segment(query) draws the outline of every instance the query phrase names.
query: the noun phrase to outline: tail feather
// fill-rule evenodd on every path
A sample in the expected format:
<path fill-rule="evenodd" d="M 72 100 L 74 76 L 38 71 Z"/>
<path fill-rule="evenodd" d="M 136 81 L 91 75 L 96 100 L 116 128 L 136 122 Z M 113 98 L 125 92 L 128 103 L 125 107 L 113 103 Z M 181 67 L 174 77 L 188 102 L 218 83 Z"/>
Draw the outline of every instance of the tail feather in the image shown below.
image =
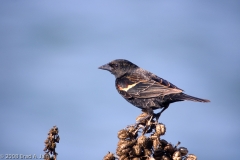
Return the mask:
<path fill-rule="evenodd" d="M 180 97 L 178 97 L 182 100 L 186 100 L 198 102 L 210 102 L 210 100 L 204 99 L 199 98 L 195 97 L 182 93 Z"/>

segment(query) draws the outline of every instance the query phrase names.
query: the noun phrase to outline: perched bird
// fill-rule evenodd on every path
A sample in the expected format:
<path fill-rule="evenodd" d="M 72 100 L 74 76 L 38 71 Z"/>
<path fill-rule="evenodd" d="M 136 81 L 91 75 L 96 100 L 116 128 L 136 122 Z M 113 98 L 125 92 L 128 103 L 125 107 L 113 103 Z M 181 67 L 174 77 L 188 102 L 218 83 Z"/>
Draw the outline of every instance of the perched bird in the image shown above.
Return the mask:
<path fill-rule="evenodd" d="M 124 98 L 133 105 L 141 109 L 146 112 L 150 115 L 154 115 L 158 121 L 158 119 L 162 112 L 168 108 L 170 103 L 187 100 L 191 101 L 202 102 L 211 102 L 208 100 L 195 97 L 183 93 L 183 90 L 177 87 L 171 83 L 159 77 L 154 74 L 139 67 L 133 63 L 127 60 L 122 59 L 118 59 L 99 67 L 99 69 L 107 70 L 113 74 L 116 78 L 115 83 L 116 88 L 119 93 Z M 162 108 L 161 112 L 154 114 L 153 110 L 157 109 Z"/>

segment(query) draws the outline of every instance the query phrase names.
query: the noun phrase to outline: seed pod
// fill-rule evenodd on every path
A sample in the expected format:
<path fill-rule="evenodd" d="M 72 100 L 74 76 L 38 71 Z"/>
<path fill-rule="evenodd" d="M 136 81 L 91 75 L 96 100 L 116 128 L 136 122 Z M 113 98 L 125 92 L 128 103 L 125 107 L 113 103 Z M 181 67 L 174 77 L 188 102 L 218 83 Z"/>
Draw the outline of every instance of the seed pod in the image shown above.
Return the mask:
<path fill-rule="evenodd" d="M 117 146 L 121 146 L 122 144 L 126 143 L 126 141 L 122 139 L 119 139 Z"/>
<path fill-rule="evenodd" d="M 106 160 L 115 160 L 116 159 L 113 153 L 109 152 L 108 151 L 107 155 L 105 155 L 103 159 Z"/>
<path fill-rule="evenodd" d="M 134 145 L 132 149 L 132 154 L 135 156 L 140 156 L 142 154 L 142 150 L 140 146 L 138 145 Z"/>
<path fill-rule="evenodd" d="M 146 149 L 145 147 L 144 152 L 144 156 L 149 157 L 150 157 L 152 153 L 151 149 Z"/>
<path fill-rule="evenodd" d="M 174 152 L 174 148 L 171 143 L 169 143 L 164 147 L 164 151 L 165 151 L 171 154 Z"/>
<path fill-rule="evenodd" d="M 120 147 L 119 146 L 116 150 L 116 154 L 119 156 L 126 155 L 128 155 L 129 151 L 130 153 L 131 148 L 128 148 L 124 149 Z"/>
<path fill-rule="evenodd" d="M 128 132 L 133 132 L 137 129 L 132 125 L 128 126 L 127 127 Z"/>
<path fill-rule="evenodd" d="M 128 143 L 128 147 L 132 146 L 136 144 L 137 140 L 132 140 Z"/>
<path fill-rule="evenodd" d="M 52 143 L 51 148 L 51 149 L 55 149 L 56 147 L 56 143 Z"/>
<path fill-rule="evenodd" d="M 159 135 L 164 135 L 166 131 L 166 128 L 164 124 L 160 123 L 161 124 L 157 124 L 156 127 L 156 133 Z"/>
<path fill-rule="evenodd" d="M 150 138 L 152 139 L 152 140 L 160 138 L 159 137 L 156 133 L 152 135 L 151 136 Z"/>
<path fill-rule="evenodd" d="M 156 139 L 155 139 L 151 142 L 153 142 L 153 149 L 156 150 L 160 148 L 160 144 L 161 144 L 158 138 Z"/>
<path fill-rule="evenodd" d="M 125 140 L 124 143 L 123 143 L 119 146 L 124 149 L 125 148 L 130 147 L 136 144 L 136 140 Z"/>
<path fill-rule="evenodd" d="M 129 132 L 125 129 L 123 129 L 119 131 L 118 134 L 118 138 L 121 139 L 125 139 L 129 138 Z"/>
<path fill-rule="evenodd" d="M 123 141 L 125 142 L 120 145 L 119 144 L 119 148 L 123 149 L 127 148 L 128 144 L 128 141 Z"/>
<path fill-rule="evenodd" d="M 151 157 L 147 157 L 147 159 L 145 160 L 157 160 L 155 158 Z"/>
<path fill-rule="evenodd" d="M 50 160 L 50 155 L 47 153 L 45 153 L 44 158 L 44 160 Z"/>
<path fill-rule="evenodd" d="M 138 128 L 137 128 L 133 126 L 129 126 L 128 125 L 127 130 L 129 133 L 129 138 L 132 139 L 136 139 L 138 135 L 137 130 L 138 132 Z"/>
<path fill-rule="evenodd" d="M 138 157 L 135 157 L 130 160 L 142 160 Z"/>
<path fill-rule="evenodd" d="M 162 149 L 157 149 L 155 150 L 153 156 L 154 154 L 154 159 L 156 157 L 160 157 L 164 155 L 164 151 L 163 153 Z"/>
<path fill-rule="evenodd" d="M 163 155 L 161 159 L 162 160 L 170 160 L 170 158 L 168 156 L 164 155 Z"/>
<path fill-rule="evenodd" d="M 188 154 L 188 152 L 187 148 L 183 147 L 179 147 L 179 149 L 178 149 L 181 153 L 182 156 L 184 156 Z"/>
<path fill-rule="evenodd" d="M 119 157 L 119 160 L 129 160 L 131 159 L 126 156 L 128 155 L 123 155 Z"/>
<path fill-rule="evenodd" d="M 136 121 L 137 123 L 146 124 L 147 120 L 147 118 L 145 118 L 149 115 L 145 112 L 141 113 L 136 119 Z"/>
<path fill-rule="evenodd" d="M 44 143 L 47 144 L 49 143 L 49 140 L 47 138 Z"/>
<path fill-rule="evenodd" d="M 58 129 L 55 125 L 52 129 L 51 127 L 50 133 L 53 135 L 59 134 L 58 133 Z"/>
<path fill-rule="evenodd" d="M 59 143 L 60 139 L 60 137 L 61 136 L 57 135 L 55 141 L 55 142 Z"/>
<path fill-rule="evenodd" d="M 148 137 L 144 146 L 145 149 L 150 149 L 151 151 L 153 144 L 153 143 L 151 139 L 149 138 Z"/>
<path fill-rule="evenodd" d="M 163 138 L 162 140 L 161 138 L 160 143 L 161 143 L 163 148 L 169 143 L 165 140 Z"/>
<path fill-rule="evenodd" d="M 158 157 L 154 157 L 153 160 L 162 160 L 162 156 Z"/>
<path fill-rule="evenodd" d="M 122 156 L 122 152 L 120 151 L 123 150 L 119 147 L 117 147 L 116 152 L 116 153 L 118 156 Z"/>
<path fill-rule="evenodd" d="M 142 135 L 143 136 L 138 137 L 137 142 L 137 144 L 141 146 L 141 147 L 146 145 L 147 141 L 147 140 L 146 136 Z"/>
<path fill-rule="evenodd" d="M 190 154 L 186 156 L 188 157 L 184 160 L 197 160 L 197 158 L 194 154 Z"/>
<path fill-rule="evenodd" d="M 130 152 L 131 148 L 125 148 L 127 149 L 123 149 L 121 150 L 122 154 L 126 155 Z"/>
<path fill-rule="evenodd" d="M 172 157 L 173 160 L 182 160 L 182 157 L 180 156 L 182 156 L 180 151 L 175 151 Z"/>

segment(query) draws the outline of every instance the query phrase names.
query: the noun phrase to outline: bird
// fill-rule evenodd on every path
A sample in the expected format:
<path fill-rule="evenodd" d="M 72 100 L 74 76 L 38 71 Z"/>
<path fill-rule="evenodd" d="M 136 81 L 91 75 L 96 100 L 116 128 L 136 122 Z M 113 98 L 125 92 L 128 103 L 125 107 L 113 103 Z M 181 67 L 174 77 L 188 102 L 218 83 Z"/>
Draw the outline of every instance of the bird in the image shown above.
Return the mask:
<path fill-rule="evenodd" d="M 168 81 L 146 70 L 141 68 L 135 64 L 127 60 L 123 59 L 117 59 L 99 67 L 99 69 L 106 70 L 115 76 L 115 86 L 119 94 L 126 100 L 133 105 L 141 109 L 146 112 L 150 115 L 155 117 L 157 121 L 162 113 L 168 108 L 171 103 L 188 100 L 186 101 L 205 102 L 211 102 L 208 100 L 195 97 L 183 93 L 184 91 Z M 159 113 L 155 114 L 153 110 L 157 109 L 163 109 Z"/>

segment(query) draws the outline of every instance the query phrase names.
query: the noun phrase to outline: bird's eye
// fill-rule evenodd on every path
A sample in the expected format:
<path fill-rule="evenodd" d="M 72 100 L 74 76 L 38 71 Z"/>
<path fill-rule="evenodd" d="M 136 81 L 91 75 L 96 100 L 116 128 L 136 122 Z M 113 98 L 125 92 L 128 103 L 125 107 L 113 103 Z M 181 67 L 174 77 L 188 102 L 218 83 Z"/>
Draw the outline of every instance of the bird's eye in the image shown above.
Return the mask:
<path fill-rule="evenodd" d="M 118 64 L 112 63 L 109 64 L 109 65 L 114 68 L 117 68 L 118 66 Z"/>

